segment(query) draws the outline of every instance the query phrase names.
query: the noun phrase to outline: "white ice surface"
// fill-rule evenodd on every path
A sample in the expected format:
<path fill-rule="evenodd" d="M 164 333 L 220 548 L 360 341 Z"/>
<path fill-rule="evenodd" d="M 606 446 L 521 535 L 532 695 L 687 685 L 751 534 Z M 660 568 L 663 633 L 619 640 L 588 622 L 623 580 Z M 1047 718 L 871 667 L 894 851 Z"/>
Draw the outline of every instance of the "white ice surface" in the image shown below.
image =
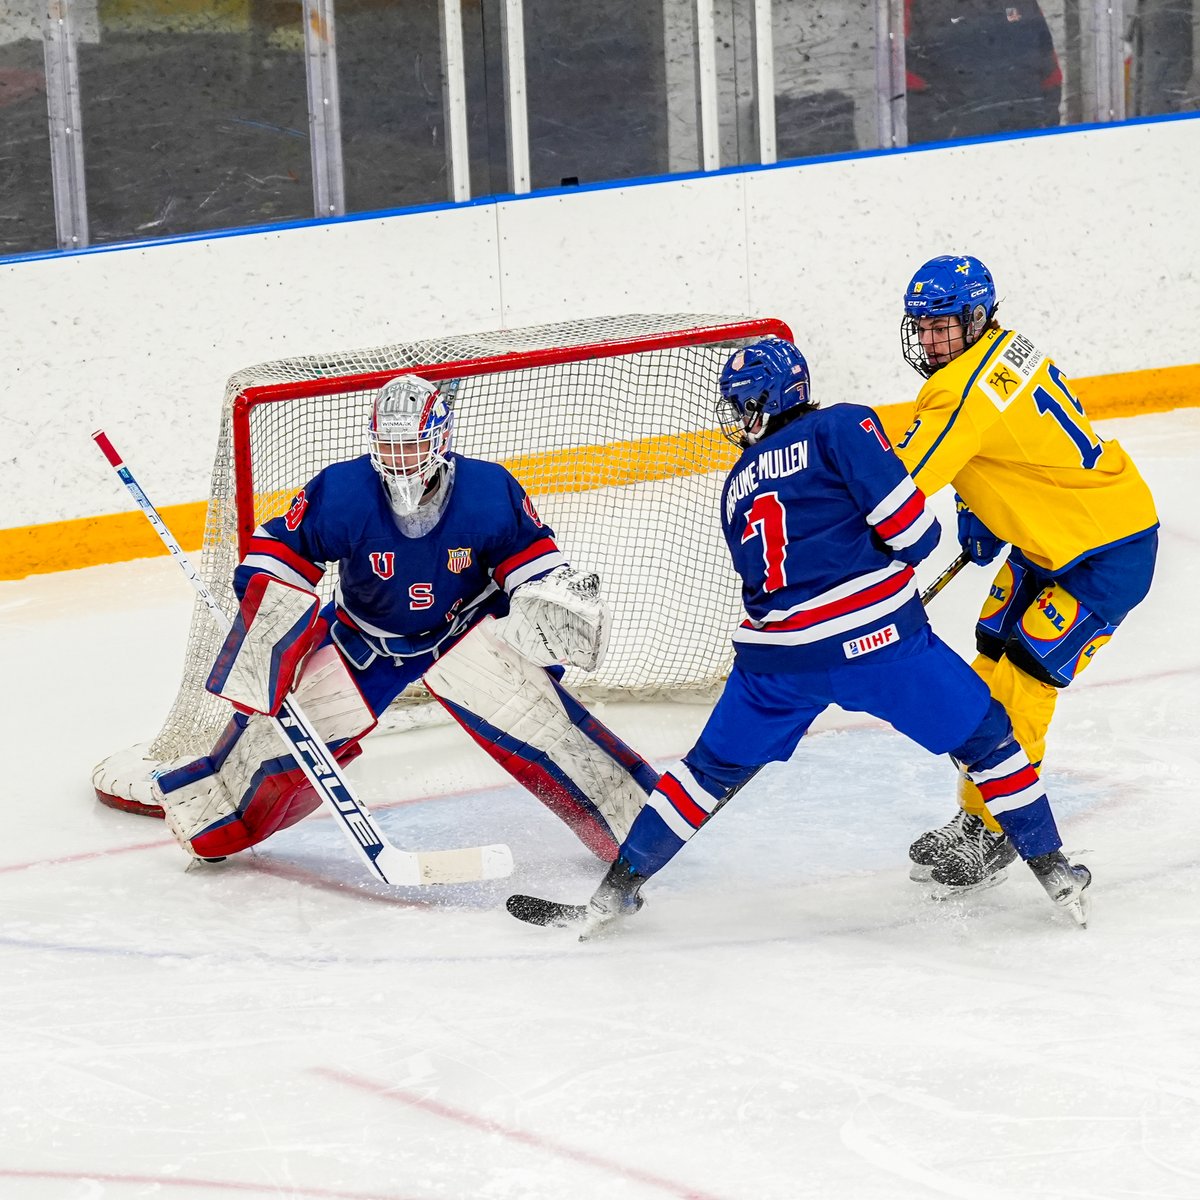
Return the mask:
<path fill-rule="evenodd" d="M 584 900 L 602 871 L 566 830 L 451 728 L 399 735 L 378 746 L 353 772 L 395 843 L 416 848 L 508 841 L 518 864 L 511 881 L 449 889 L 389 890 L 367 879 L 329 821 L 316 816 L 223 866 L 190 870 L 161 823 L 99 807 L 88 788 L 89 768 L 109 751 L 153 733 L 175 690 L 192 593 L 167 558 L 0 584 L 5 766 L 0 878 L 0 1200 L 194 1200 L 235 1196 L 375 1200 L 599 1200 L 683 1197 L 723 1200 L 1198 1198 L 1200 1193 L 1200 819 L 1196 811 L 1200 648 L 1189 630 L 1199 583 L 1200 409 L 1106 423 L 1135 456 L 1156 493 L 1164 528 L 1152 595 L 1060 702 L 1046 774 L 1067 844 L 1096 874 L 1090 928 L 1074 928 L 1019 865 L 1007 884 L 968 901 L 931 903 L 907 877 L 905 848 L 915 833 L 952 815 L 952 770 L 873 721 L 829 713 L 790 763 L 768 769 L 646 889 L 647 907 L 617 935 L 588 945 L 511 920 L 502 903 L 513 890 Z M 662 763 L 687 749 L 705 714 L 695 706 L 608 706 L 601 715 Z M 936 628 L 964 654 L 991 570 L 967 569 L 930 607 Z M 957 549 L 944 542 L 925 579 Z"/>

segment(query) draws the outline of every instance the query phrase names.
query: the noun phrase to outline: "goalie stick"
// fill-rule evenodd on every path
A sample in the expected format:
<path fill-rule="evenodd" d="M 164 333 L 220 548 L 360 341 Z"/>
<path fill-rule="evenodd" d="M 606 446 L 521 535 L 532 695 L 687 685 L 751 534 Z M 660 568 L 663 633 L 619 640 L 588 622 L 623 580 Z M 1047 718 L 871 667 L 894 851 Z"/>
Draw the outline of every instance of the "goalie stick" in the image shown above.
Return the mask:
<path fill-rule="evenodd" d="M 541 927 L 580 928 L 588 916 L 588 905 L 560 902 L 525 894 L 514 894 L 507 899 L 506 908 L 510 915 L 525 923 Z M 965 551 L 956 556 L 920 595 L 921 605 L 926 606 L 967 564 L 969 557 Z M 700 827 L 707 823 L 749 779 L 723 797 L 708 815 Z"/>
<path fill-rule="evenodd" d="M 389 842 L 372 816 L 355 795 L 345 775 L 299 705 L 285 699 L 278 717 L 269 717 L 289 747 L 293 757 L 364 863 L 382 882 L 397 886 L 459 883 L 506 877 L 512 872 L 512 856 L 508 845 L 499 844 L 455 850 L 417 852 L 400 850 Z M 231 622 L 113 446 L 102 429 L 92 433 L 92 437 L 209 610 L 223 634 L 231 628 Z"/>

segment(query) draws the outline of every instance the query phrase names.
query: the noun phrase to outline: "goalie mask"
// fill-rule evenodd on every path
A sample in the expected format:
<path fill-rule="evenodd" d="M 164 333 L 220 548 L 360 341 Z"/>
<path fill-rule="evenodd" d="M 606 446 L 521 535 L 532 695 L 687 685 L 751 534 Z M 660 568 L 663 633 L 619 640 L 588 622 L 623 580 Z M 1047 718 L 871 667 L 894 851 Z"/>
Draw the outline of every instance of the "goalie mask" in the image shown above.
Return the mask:
<path fill-rule="evenodd" d="M 805 358 L 793 343 L 777 337 L 767 337 L 738 351 L 726 362 L 719 379 L 721 397 L 715 408 L 723 436 L 743 449 L 753 445 L 766 436 L 768 429 L 775 430 L 794 417 L 818 407 L 810 400 L 810 376 Z"/>
<path fill-rule="evenodd" d="M 449 463 L 453 423 L 453 412 L 448 399 L 436 386 L 416 376 L 407 375 L 394 378 L 380 390 L 374 401 L 369 426 L 369 452 L 371 464 L 380 477 L 393 509 L 400 517 L 415 513 L 425 497 L 435 492 L 442 471 Z"/>
<path fill-rule="evenodd" d="M 973 257 L 943 255 L 930 260 L 920 267 L 908 285 L 904 299 L 905 314 L 902 320 L 902 352 L 907 362 L 927 379 L 975 343 L 987 327 L 997 308 L 996 290 L 991 273 L 981 261 Z"/>

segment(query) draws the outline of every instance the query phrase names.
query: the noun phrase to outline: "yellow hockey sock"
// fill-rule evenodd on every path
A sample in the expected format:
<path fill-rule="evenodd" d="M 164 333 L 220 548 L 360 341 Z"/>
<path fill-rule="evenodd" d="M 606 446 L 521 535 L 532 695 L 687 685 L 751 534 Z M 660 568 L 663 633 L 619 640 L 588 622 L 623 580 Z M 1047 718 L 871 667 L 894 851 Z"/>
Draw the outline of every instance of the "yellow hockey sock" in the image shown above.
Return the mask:
<path fill-rule="evenodd" d="M 1016 738 L 1034 765 L 1039 767 L 1044 755 L 1047 732 L 1054 713 L 1059 689 L 1035 678 L 1014 665 L 1005 657 L 997 664 L 989 682 L 992 695 L 1004 705 L 1012 722 Z"/>
<path fill-rule="evenodd" d="M 993 697 L 1003 704 L 1012 722 L 1015 736 L 1033 764 L 1039 767 L 1044 754 L 1046 734 L 1053 715 L 1059 689 L 1038 680 L 1016 667 L 1005 657 L 997 662 L 980 653 L 970 665 L 988 685 Z M 989 812 L 977 788 L 964 774 L 960 773 L 958 784 L 958 800 L 961 807 L 982 819 L 989 830 L 1000 833 L 1000 826 Z"/>

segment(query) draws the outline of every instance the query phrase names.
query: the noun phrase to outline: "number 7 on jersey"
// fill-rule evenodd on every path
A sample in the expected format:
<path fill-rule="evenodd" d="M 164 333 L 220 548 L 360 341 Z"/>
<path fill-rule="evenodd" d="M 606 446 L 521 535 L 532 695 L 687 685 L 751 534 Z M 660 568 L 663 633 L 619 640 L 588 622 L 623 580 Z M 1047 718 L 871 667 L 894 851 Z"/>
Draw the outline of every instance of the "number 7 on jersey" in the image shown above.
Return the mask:
<path fill-rule="evenodd" d="M 785 508 L 777 492 L 768 492 L 756 496 L 747 513 L 747 524 L 741 538 L 742 545 L 757 536 L 762 539 L 765 570 L 764 591 L 771 592 L 783 588 L 786 584 L 785 565 L 788 542 Z"/>

